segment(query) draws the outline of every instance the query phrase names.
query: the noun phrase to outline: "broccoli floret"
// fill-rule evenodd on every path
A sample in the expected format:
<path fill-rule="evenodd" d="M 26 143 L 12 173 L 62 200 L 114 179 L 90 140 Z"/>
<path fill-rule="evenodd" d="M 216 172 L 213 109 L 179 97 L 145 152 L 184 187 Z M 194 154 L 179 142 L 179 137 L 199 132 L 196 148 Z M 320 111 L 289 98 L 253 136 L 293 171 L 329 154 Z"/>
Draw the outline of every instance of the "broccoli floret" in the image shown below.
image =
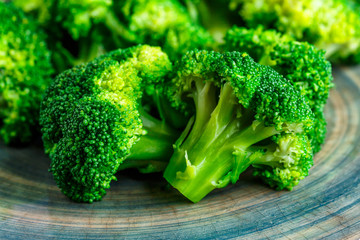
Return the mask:
<path fill-rule="evenodd" d="M 286 34 L 281 34 L 280 32 L 273 30 L 265 30 L 262 24 L 255 28 L 249 29 L 247 28 L 234 26 L 226 32 L 224 39 L 224 43 L 222 47 L 224 51 L 243 51 L 248 53 L 254 60 L 260 64 L 274 66 L 272 65 L 276 65 L 276 62 L 272 60 L 270 54 L 274 49 L 275 46 L 280 43 L 293 41 L 294 39 L 290 36 Z"/>
<path fill-rule="evenodd" d="M 44 25 L 49 21 L 51 20 L 52 15 L 53 11 L 52 6 L 53 6 L 54 0 L 31 0 L 27 1 L 19 0 L 12 0 L 12 2 L 16 7 L 20 8 L 26 13 L 33 16 L 39 24 L 43 26 Z"/>
<path fill-rule="evenodd" d="M 106 52 L 105 39 L 108 34 L 105 35 L 99 24 L 105 22 L 106 16 L 112 17 L 113 14 L 111 10 L 112 4 L 111 0 L 102 1 L 96 0 L 76 1 L 72 0 L 68 1 L 61 0 L 59 1 L 49 1 L 51 2 L 48 6 L 48 10 L 52 12 L 51 18 L 46 22 L 44 24 L 51 37 L 52 47 L 55 53 L 53 61 L 55 62 L 59 72 L 76 65 L 90 61 Z"/>
<path fill-rule="evenodd" d="M 358 26 L 360 25 L 360 7 L 351 1 L 337 0 L 303 0 L 294 2 L 289 0 L 273 0 L 269 1 L 259 0 L 232 0 L 229 8 L 239 13 L 243 21 L 245 21 L 248 27 L 253 28 L 261 24 L 292 36 L 298 40 L 310 42 L 319 48 L 326 50 L 326 57 L 332 61 L 339 62 L 349 61 L 355 63 L 360 62 L 360 31 Z"/>
<path fill-rule="evenodd" d="M 114 175 L 119 169 L 134 167 L 146 172 L 156 172 L 164 169 L 173 151 L 172 146 L 179 134 L 161 113 L 165 102 L 160 105 L 155 101 L 162 98 L 168 75 L 172 69 L 172 65 L 167 56 L 160 48 L 143 45 L 121 50 L 117 50 L 97 58 L 90 63 L 77 66 L 60 74 L 49 87 L 42 103 L 40 122 L 42 127 L 44 146 L 52 161 L 50 169 L 57 184 L 65 195 L 76 201 L 85 202 L 91 202 L 102 199 L 112 180 L 116 179 Z M 146 94 L 146 101 L 154 100 L 152 105 L 158 107 L 156 110 L 147 107 L 148 103 L 142 101 Z"/>
<path fill-rule="evenodd" d="M 183 109 L 193 109 L 189 106 L 194 105 L 195 113 L 184 132 L 175 144 L 174 152 L 166 169 L 164 175 L 168 182 L 185 196 L 193 202 L 197 202 L 214 189 L 236 182 L 240 174 L 251 165 L 256 166 L 256 171 L 269 185 L 278 189 L 290 189 L 306 176 L 312 163 L 312 150 L 308 134 L 313 128 L 313 113 L 302 95 L 285 79 L 271 68 L 258 64 L 246 53 L 232 52 L 220 53 L 196 50 L 185 55 L 177 67 L 177 76 L 167 94 L 176 108 Z"/>
<path fill-rule="evenodd" d="M 47 11 L 51 13 L 50 17 L 43 24 L 47 31 L 51 37 L 51 43 L 55 53 L 53 60 L 59 70 L 65 70 L 68 66 L 72 66 L 89 61 L 105 52 L 119 48 L 124 48 L 140 44 L 149 44 L 163 47 L 163 49 L 169 56 L 171 60 L 175 60 L 187 51 L 196 48 L 212 48 L 214 43 L 209 33 L 202 27 L 191 19 L 189 14 L 183 6 L 176 0 L 128 0 L 124 1 L 114 0 L 106 0 L 66 1 L 62 0 L 56 1 L 51 0 L 46 5 Z M 19 6 L 30 12 L 35 14 L 40 21 L 40 12 L 45 12 L 44 7 L 39 4 L 34 4 L 33 8 L 29 7 L 33 1 L 31 0 L 26 3 L 18 2 Z"/>
<path fill-rule="evenodd" d="M 112 0 L 87 0 L 83 1 L 71 0 L 59 0 L 54 7 L 56 8 L 56 21 L 62 24 L 63 27 L 68 30 L 70 34 L 74 39 L 78 39 L 81 37 L 87 37 L 91 29 L 95 24 L 99 22 L 103 22 L 107 14 L 109 9 L 112 5 Z"/>
<path fill-rule="evenodd" d="M 261 25 L 255 29 L 250 29 L 234 27 L 227 32 L 225 39 L 224 51 L 243 51 L 248 53 L 257 61 L 261 64 L 272 66 L 278 72 L 291 82 L 298 91 L 304 96 L 315 115 L 315 120 L 314 133 L 309 137 L 313 140 L 314 152 L 318 152 L 322 143 L 323 143 L 326 135 L 326 121 L 323 114 L 323 110 L 329 95 L 329 91 L 333 86 L 333 79 L 331 71 L 331 65 L 325 58 L 323 50 L 320 50 L 308 43 L 295 41 L 290 36 L 282 34 L 274 30 L 265 30 Z"/>
<path fill-rule="evenodd" d="M 189 50 L 197 48 L 205 49 L 213 47 L 213 40 L 208 32 L 198 24 L 193 21 L 184 7 L 180 4 L 178 0 L 137 0 L 133 1 L 115 1 L 114 4 L 118 18 L 123 19 L 126 24 L 127 29 L 136 36 L 135 43 L 147 43 L 153 45 L 163 46 L 165 51 L 169 56 L 171 60 L 175 61 L 181 56 Z"/>
<path fill-rule="evenodd" d="M 52 52 L 52 62 L 57 74 L 71 67 L 84 62 L 87 62 L 104 53 L 103 38 L 101 33 L 95 26 L 94 21 L 98 20 L 104 15 L 105 7 L 109 5 L 107 1 L 80 1 L 75 1 L 33 0 L 25 1 L 19 0 L 14 0 L 13 3 L 35 19 L 38 22 L 48 35 L 47 43 Z"/>
<path fill-rule="evenodd" d="M 43 94 L 47 86 L 50 82 L 53 71 L 50 61 L 50 53 L 45 42 L 46 36 L 39 28 L 34 21 L 26 17 L 20 9 L 15 8 L 12 4 L 0 2 L 0 107 L 0 135 L 2 140 L 8 144 L 20 144 L 29 142 L 35 133 L 39 131 L 38 123 L 40 103 Z"/>

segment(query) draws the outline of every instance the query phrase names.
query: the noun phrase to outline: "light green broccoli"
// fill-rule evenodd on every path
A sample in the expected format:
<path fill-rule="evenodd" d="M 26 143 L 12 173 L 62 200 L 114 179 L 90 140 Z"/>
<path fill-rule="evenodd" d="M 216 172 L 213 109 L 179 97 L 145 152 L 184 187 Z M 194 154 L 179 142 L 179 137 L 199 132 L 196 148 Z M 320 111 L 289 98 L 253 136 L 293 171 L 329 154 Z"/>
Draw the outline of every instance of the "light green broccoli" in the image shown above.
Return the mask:
<path fill-rule="evenodd" d="M 34 21 L 26 17 L 20 9 L 15 8 L 12 4 L 0 2 L 0 107 L 0 137 L 6 144 L 20 144 L 27 143 L 33 139 L 35 133 L 39 132 L 38 124 L 40 103 L 43 94 L 47 86 L 50 82 L 53 71 L 50 61 L 50 53 L 45 42 L 46 37 Z"/>

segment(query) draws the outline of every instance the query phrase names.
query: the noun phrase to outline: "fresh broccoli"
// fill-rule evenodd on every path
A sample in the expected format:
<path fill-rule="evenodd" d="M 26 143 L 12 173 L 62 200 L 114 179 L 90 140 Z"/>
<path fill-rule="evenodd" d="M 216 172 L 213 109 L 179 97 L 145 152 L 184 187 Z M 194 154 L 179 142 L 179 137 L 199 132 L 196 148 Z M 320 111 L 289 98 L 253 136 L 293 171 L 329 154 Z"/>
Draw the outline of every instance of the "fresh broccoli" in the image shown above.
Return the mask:
<path fill-rule="evenodd" d="M 146 43 L 148 44 L 162 46 L 164 51 L 168 54 L 171 60 L 176 61 L 182 55 L 189 50 L 196 48 L 212 48 L 213 40 L 208 32 L 198 24 L 193 21 L 186 9 L 180 4 L 178 0 L 133 0 L 129 1 L 114 1 L 115 10 L 118 18 L 123 20 L 127 30 L 136 36 L 134 41 L 130 39 L 133 44 Z M 120 37 L 125 38 L 127 41 L 126 35 L 122 34 Z"/>
<path fill-rule="evenodd" d="M 114 175 L 119 169 L 134 167 L 138 168 L 144 172 L 156 172 L 164 169 L 173 151 L 172 145 L 179 135 L 169 114 L 172 114 L 163 96 L 168 77 L 172 69 L 172 64 L 169 60 L 167 55 L 161 51 L 159 47 L 153 47 L 142 45 L 122 50 L 117 50 L 97 58 L 90 63 L 77 66 L 58 75 L 54 81 L 47 90 L 41 107 L 40 118 L 45 149 L 51 159 L 51 165 L 50 170 L 53 174 L 56 182 L 64 194 L 75 201 L 88 202 L 99 200 L 105 195 L 105 190 L 109 188 L 112 180 L 116 179 Z M 168 114 L 162 114 L 166 108 Z M 173 118 L 180 119 L 177 115 Z"/>
<path fill-rule="evenodd" d="M 216 0 L 218 1 L 210 0 L 181 0 L 182 4 L 187 7 L 189 13 L 194 21 L 201 23 L 210 33 L 216 41 L 216 42 L 221 43 L 225 34 L 230 27 L 234 24 L 238 18 L 237 13 L 230 11 L 228 7 L 230 0 Z"/>
<path fill-rule="evenodd" d="M 0 2 L 0 102 L 0 135 L 2 140 L 8 144 L 20 144 L 29 142 L 35 133 L 39 131 L 38 123 L 40 103 L 42 95 L 51 79 L 50 77 L 53 71 L 50 61 L 50 53 L 45 42 L 46 35 L 39 29 L 35 22 L 25 16 L 23 12 L 19 9 L 15 8 L 12 4 Z"/>
<path fill-rule="evenodd" d="M 303 96 L 285 79 L 271 68 L 258 64 L 246 53 L 232 52 L 220 53 L 196 50 L 186 54 L 177 67 L 177 77 L 173 79 L 172 87 L 168 89 L 167 94 L 175 107 L 190 112 L 193 108 L 195 112 L 185 130 L 175 144 L 174 152 L 164 173 L 165 179 L 191 201 L 198 202 L 213 189 L 226 186 L 230 182 L 235 183 L 238 179 L 240 174 L 251 165 L 255 167 L 255 173 L 272 187 L 279 189 L 292 189 L 302 179 L 306 176 L 313 162 L 313 152 L 308 133 L 312 131 L 314 118 L 311 110 Z"/>
<path fill-rule="evenodd" d="M 31 0 L 27 1 L 19 0 L 13 0 L 11 1 L 16 7 L 20 8 L 26 13 L 33 16 L 39 24 L 43 26 L 49 21 L 51 21 L 52 13 L 53 15 L 53 10 L 52 8 L 54 0 Z"/>
<path fill-rule="evenodd" d="M 274 51 L 275 46 L 281 43 L 287 42 L 294 41 L 294 38 L 286 34 L 282 34 L 275 30 L 265 30 L 263 26 L 260 25 L 255 28 L 250 29 L 243 27 L 234 26 L 226 32 L 224 39 L 224 43 L 222 47 L 223 51 L 243 51 L 248 53 L 254 60 L 260 64 L 272 66 L 277 65 L 275 61 L 271 59 L 270 53 Z"/>
<path fill-rule="evenodd" d="M 61 72 L 70 67 L 89 61 L 106 52 L 104 44 L 104 34 L 98 26 L 98 24 L 104 22 L 106 14 L 111 14 L 110 9 L 112 5 L 112 1 L 100 1 L 96 0 L 76 1 L 72 0 L 68 1 L 60 0 L 36 0 L 24 1 L 14 0 L 14 4 L 21 8 L 27 13 L 33 15 L 45 30 L 49 37 L 48 44 L 53 53 L 52 60 L 56 68 L 57 72 Z"/>
<path fill-rule="evenodd" d="M 333 79 L 331 69 L 331 64 L 325 59 L 323 50 L 319 50 L 311 44 L 304 42 L 298 42 L 294 40 L 288 35 L 284 35 L 274 30 L 264 30 L 263 26 L 259 26 L 255 29 L 250 29 L 234 27 L 227 32 L 225 39 L 224 51 L 237 51 L 246 52 L 261 64 L 272 66 L 278 72 L 291 82 L 298 91 L 304 96 L 315 115 L 315 121 L 314 132 L 311 137 L 313 144 L 314 152 L 318 152 L 325 139 L 326 131 L 326 121 L 323 113 L 325 105 L 329 95 L 329 91 L 333 86 Z"/>
<path fill-rule="evenodd" d="M 59 69 L 64 69 L 68 66 L 76 65 L 83 62 L 87 62 L 107 51 L 119 48 L 124 48 L 140 44 L 147 44 L 161 46 L 169 56 L 171 60 L 175 60 L 187 51 L 196 48 L 212 48 L 213 41 L 209 33 L 202 27 L 198 24 L 192 21 L 190 16 L 186 9 L 176 0 L 128 0 L 124 1 L 114 0 L 93 0 L 79 1 L 73 0 L 67 1 L 61 0 L 57 1 L 51 0 L 47 8 L 51 15 L 50 19 L 44 23 L 44 26 L 52 37 L 53 47 L 55 53 L 54 60 Z M 43 6 L 34 3 L 35 9 L 29 7 L 30 3 L 35 1 L 20 1 L 19 6 L 24 8 L 35 14 L 41 22 L 41 12 L 46 12 Z"/>
<path fill-rule="evenodd" d="M 352 1 L 336 0 L 301 0 L 296 2 L 288 0 L 272 0 L 268 1 L 260 0 L 232 0 L 230 4 L 230 9 L 239 13 L 242 19 L 248 27 L 253 28 L 261 24 L 268 28 L 272 28 L 292 36 L 297 40 L 306 41 L 313 44 L 319 48 L 326 50 L 326 57 L 332 61 L 338 62 L 342 62 L 346 61 L 356 63 L 360 63 L 360 30 L 358 26 L 360 25 L 360 7 Z"/>

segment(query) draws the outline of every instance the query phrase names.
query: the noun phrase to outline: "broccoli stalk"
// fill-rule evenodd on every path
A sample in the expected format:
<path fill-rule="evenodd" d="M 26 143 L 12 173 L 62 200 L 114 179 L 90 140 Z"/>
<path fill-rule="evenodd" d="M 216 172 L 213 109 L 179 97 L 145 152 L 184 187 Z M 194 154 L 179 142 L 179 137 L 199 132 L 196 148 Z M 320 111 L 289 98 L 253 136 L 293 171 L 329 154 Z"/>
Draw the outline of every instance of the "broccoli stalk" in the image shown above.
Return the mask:
<path fill-rule="evenodd" d="M 175 89 L 169 94 L 175 97 L 174 103 L 179 105 L 179 96 L 184 97 L 189 96 L 193 99 L 195 106 L 195 121 L 183 134 L 175 144 L 174 153 L 163 175 L 170 184 L 193 202 L 198 202 L 211 191 L 216 188 L 223 187 L 238 180 L 240 174 L 251 165 L 259 167 L 259 174 L 269 185 L 278 189 L 290 189 L 306 176 L 312 161 L 312 151 L 310 143 L 305 133 L 312 124 L 312 114 L 309 107 L 299 93 L 292 88 L 286 81 L 269 68 L 264 68 L 252 61 L 250 57 L 245 54 L 229 53 L 223 55 L 204 52 L 191 52 L 182 59 L 179 76 L 174 85 L 178 87 L 184 82 L 179 91 Z M 280 147 L 287 144 L 291 145 L 295 142 L 294 147 Z M 267 171 L 271 174 L 262 174 Z"/>
<path fill-rule="evenodd" d="M 234 23 L 238 18 L 237 13 L 229 11 L 228 7 L 230 0 L 213 1 L 205 0 L 182 0 L 183 4 L 187 7 L 188 11 L 193 19 L 201 23 L 210 33 L 218 44 L 223 42 L 223 38 L 226 32 Z M 238 25 L 243 25 L 239 24 L 237 21 Z"/>
<path fill-rule="evenodd" d="M 184 142 L 176 142 L 175 152 L 168 167 L 164 175 L 170 183 L 189 199 L 195 202 L 200 200 L 211 191 L 217 187 L 224 186 L 227 179 L 228 172 L 237 164 L 238 168 L 233 173 L 232 178 L 237 178 L 235 172 L 239 174 L 245 170 L 250 166 L 252 158 L 246 157 L 257 151 L 256 146 L 249 150 L 252 145 L 279 133 L 273 126 L 269 127 L 265 127 L 263 123 L 258 124 L 256 121 L 249 124 L 249 113 L 238 105 L 231 86 L 227 83 L 223 87 L 220 92 L 218 103 L 214 109 L 206 106 L 207 102 L 203 98 L 195 100 L 196 110 L 196 119 L 191 132 Z M 204 104 L 207 109 L 198 114 L 199 107 Z M 204 89 L 197 89 L 196 91 L 204 91 Z"/>
<path fill-rule="evenodd" d="M 160 120 L 152 116 L 141 107 L 139 107 L 139 112 L 143 127 L 144 132 L 139 141 L 131 148 L 131 152 L 124 163 L 120 165 L 118 170 L 121 170 L 131 168 L 137 168 L 141 173 L 159 172 L 164 170 L 168 163 L 168 158 L 172 155 L 173 151 L 172 145 L 176 140 L 180 133 L 174 128 L 169 125 L 172 125 L 164 120 Z"/>

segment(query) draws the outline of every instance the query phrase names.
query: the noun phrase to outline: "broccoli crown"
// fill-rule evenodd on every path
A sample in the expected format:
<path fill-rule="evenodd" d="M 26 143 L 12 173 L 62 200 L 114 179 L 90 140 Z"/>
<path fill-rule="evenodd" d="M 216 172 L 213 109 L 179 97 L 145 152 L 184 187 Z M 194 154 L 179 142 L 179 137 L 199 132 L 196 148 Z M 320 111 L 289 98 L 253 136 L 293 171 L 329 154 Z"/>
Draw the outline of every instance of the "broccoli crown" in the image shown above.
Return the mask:
<path fill-rule="evenodd" d="M 175 144 L 175 151 L 164 174 L 165 178 L 184 195 L 192 201 L 197 202 L 216 187 L 224 187 L 230 182 L 236 182 L 241 172 L 251 165 L 259 166 L 258 172 L 274 170 L 272 174 L 267 174 L 266 182 L 279 189 L 285 188 L 290 189 L 308 174 L 308 170 L 312 163 L 312 149 L 307 134 L 312 131 L 314 122 L 312 111 L 303 96 L 285 79 L 271 68 L 256 63 L 247 53 L 231 52 L 220 53 L 196 50 L 186 54 L 177 66 L 177 76 L 173 80 L 173 87 L 168 90 L 167 95 L 176 107 L 182 109 L 189 109 L 192 102 L 194 106 L 194 120 L 189 121 L 189 125 Z M 298 149 L 293 152 L 282 152 L 293 148 L 292 144 L 290 148 L 282 147 L 289 138 Z M 281 152 L 282 157 L 277 157 L 276 151 Z M 291 156 L 288 161 L 283 156 Z M 287 171 L 292 172 L 285 177 Z"/>
<path fill-rule="evenodd" d="M 79 1 L 71 0 L 67 1 L 63 0 L 29 0 L 31 1 L 14 0 L 13 3 L 27 13 L 32 14 L 40 24 L 44 26 L 51 25 L 51 29 L 55 27 L 56 31 L 61 31 L 61 28 L 66 29 L 73 39 L 77 39 L 88 36 L 92 28 L 98 23 L 104 20 L 107 12 L 112 6 L 112 0 L 91 0 Z"/>
<path fill-rule="evenodd" d="M 313 166 L 312 153 L 312 147 L 306 136 L 299 134 L 284 134 L 276 137 L 274 141 L 276 142 L 277 146 L 275 150 L 271 149 L 267 149 L 266 153 L 256 159 L 253 165 L 254 167 L 254 176 L 259 176 L 270 186 L 279 190 L 285 189 L 291 189 L 298 184 L 300 180 L 304 179 L 308 175 L 309 169 Z"/>
<path fill-rule="evenodd" d="M 160 41 L 168 30 L 177 25 L 192 21 L 185 8 L 176 0 L 136 0 L 134 1 L 116 1 L 115 5 L 118 10 L 119 15 L 123 17 L 130 30 L 135 33 L 139 42 L 154 41 Z"/>
<path fill-rule="evenodd" d="M 106 190 L 123 160 L 131 154 L 132 147 L 138 143 L 141 137 L 147 134 L 147 130 L 142 128 L 146 123 L 141 118 L 141 111 L 140 107 L 142 92 L 148 89 L 153 90 L 155 85 L 161 85 L 172 66 L 166 54 L 162 52 L 160 48 L 144 45 L 121 50 L 116 50 L 98 58 L 87 64 L 80 65 L 68 70 L 57 76 L 46 92 L 41 108 L 40 123 L 42 127 L 45 150 L 52 160 L 50 170 L 63 193 L 75 201 L 90 202 L 101 199 L 105 194 Z"/>
<path fill-rule="evenodd" d="M 109 9 L 112 5 L 112 0 L 87 0 L 83 1 L 71 0 L 59 0 L 55 6 L 57 15 L 56 16 L 55 21 L 60 23 L 71 35 L 75 39 L 79 39 L 79 37 L 87 37 L 91 29 L 96 23 L 103 22 Z"/>
<path fill-rule="evenodd" d="M 11 4 L 4 3 L 0 3 L 0 85 L 0 134 L 2 139 L 7 143 L 22 143 L 29 142 L 37 128 L 39 106 L 43 93 L 50 82 L 50 77 L 53 71 L 50 61 L 50 53 L 46 45 L 45 40 L 46 36 L 38 27 L 35 22 L 25 16 L 23 12 L 15 7 Z"/>
<path fill-rule="evenodd" d="M 263 25 L 259 25 L 255 28 L 249 29 L 244 27 L 240 27 L 234 26 L 226 32 L 224 39 L 225 42 L 222 47 L 226 51 L 242 51 L 246 52 L 257 62 L 264 65 L 275 65 L 276 63 L 270 58 L 270 54 L 274 49 L 275 46 L 279 43 L 293 41 L 294 39 L 290 36 L 286 34 L 283 34 L 275 30 L 265 30 Z"/>
<path fill-rule="evenodd" d="M 188 22 L 189 23 L 180 24 L 175 27 L 168 29 L 163 41 L 163 47 L 164 51 L 168 53 L 170 59 L 176 61 L 181 58 L 183 54 L 190 50 L 195 49 L 209 49 L 213 48 L 214 41 L 208 32 L 204 28 L 199 25 Z"/>
<path fill-rule="evenodd" d="M 300 42 L 292 41 L 290 42 L 284 42 L 276 45 L 271 53 L 271 58 L 276 62 L 275 69 L 291 82 L 299 89 L 309 102 L 312 109 L 318 109 L 322 110 L 329 96 L 329 91 L 333 86 L 333 80 L 331 68 L 331 64 L 324 58 L 324 51 L 318 49 L 312 45 L 306 42 Z"/>
<path fill-rule="evenodd" d="M 323 142 L 325 138 L 326 128 L 326 122 L 322 112 L 329 95 L 329 91 L 333 86 L 333 78 L 331 72 L 331 64 L 325 59 L 323 50 L 320 50 L 308 43 L 304 42 L 299 42 L 292 40 L 289 36 L 281 34 L 274 30 L 265 30 L 261 25 L 255 29 L 249 29 L 237 27 L 230 29 L 226 35 L 223 48 L 228 51 L 243 51 L 247 52 L 262 64 L 272 66 L 278 72 L 291 82 L 296 89 L 305 97 L 316 117 L 316 124 L 312 136 L 315 152 L 320 151 L 320 146 Z"/>
<path fill-rule="evenodd" d="M 233 0 L 230 4 L 230 9 L 239 11 L 239 14 L 249 27 L 253 28 L 260 24 L 265 24 L 267 28 L 275 28 L 281 32 L 286 33 L 294 37 L 298 40 L 304 40 L 314 44 L 318 47 L 327 51 L 326 55 L 333 61 L 338 61 L 346 59 L 355 62 L 360 62 L 360 32 L 358 28 L 360 22 L 359 7 L 353 4 L 349 1 L 339 0 L 323 1 L 325 0 L 302 0 L 295 3 L 293 1 L 285 0 L 259 1 L 252 0 L 248 1 L 240 0 Z"/>
<path fill-rule="evenodd" d="M 26 13 L 32 15 L 41 26 L 45 25 L 51 18 L 53 11 L 52 7 L 54 2 L 54 0 L 31 0 L 27 1 L 19 0 L 12 0 L 12 3 L 17 7 L 21 9 Z"/>
<path fill-rule="evenodd" d="M 107 51 L 119 48 L 125 48 L 139 44 L 147 44 L 155 46 L 161 46 L 169 56 L 171 60 L 175 60 L 187 51 L 196 48 L 202 48 L 206 49 L 213 48 L 214 42 L 210 34 L 202 27 L 192 20 L 185 7 L 177 0 L 128 0 L 124 1 L 112 0 L 103 1 L 99 0 L 73 1 L 52 0 L 40 5 L 38 0 L 30 0 L 28 1 L 14 1 L 17 5 L 35 16 L 42 24 L 51 38 L 49 42 L 54 50 L 53 61 L 60 72 L 70 66 L 74 66 L 91 60 Z"/>
<path fill-rule="evenodd" d="M 115 8 L 120 19 L 124 19 L 125 27 L 126 25 L 130 33 L 136 36 L 134 42 L 139 43 L 145 42 L 149 44 L 163 46 L 166 53 L 169 54 L 170 59 L 175 60 L 185 53 L 189 50 L 197 48 L 212 48 L 213 40 L 209 33 L 204 28 L 192 21 L 191 17 L 184 7 L 176 0 L 152 0 L 148 1 L 142 0 L 137 0 L 135 1 L 119 1 L 115 2 Z M 129 35 L 124 37 L 128 39 L 132 39 Z"/>

